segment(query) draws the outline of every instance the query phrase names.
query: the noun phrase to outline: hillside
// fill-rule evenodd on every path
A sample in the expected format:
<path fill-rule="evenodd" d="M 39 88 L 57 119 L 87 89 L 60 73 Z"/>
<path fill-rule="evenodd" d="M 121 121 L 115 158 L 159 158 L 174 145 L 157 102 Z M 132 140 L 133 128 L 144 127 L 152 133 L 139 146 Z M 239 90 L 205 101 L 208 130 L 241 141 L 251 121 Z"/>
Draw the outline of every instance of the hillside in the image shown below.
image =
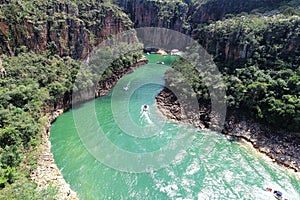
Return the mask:
<path fill-rule="evenodd" d="M 75 59 L 85 58 L 90 52 L 92 47 L 98 45 L 108 36 L 112 34 L 116 34 L 132 28 L 133 24 L 127 16 L 119 7 L 108 2 L 100 1 L 72 1 L 68 0 L 56 1 L 43 1 L 33 0 L 29 1 L 21 0 L 13 0 L 1 5 L 0 14 L 0 53 L 15 55 L 24 47 L 37 53 L 45 51 L 50 51 L 61 56 L 70 56 Z"/>
<path fill-rule="evenodd" d="M 73 83 L 78 71 L 80 64 L 79 60 L 83 59 L 91 52 L 93 47 L 99 44 L 112 34 L 116 34 L 132 28 L 132 23 L 125 13 L 123 13 L 119 7 L 108 2 L 94 1 L 29 1 L 16 0 L 12 1 L 2 1 L 0 7 L 0 50 L 1 54 L 0 71 L 0 173 L 0 199 L 56 199 L 57 185 L 49 185 L 45 188 L 39 188 L 30 178 L 31 173 L 37 168 L 37 160 L 41 151 L 45 133 L 49 115 L 57 109 L 66 109 L 70 107 Z M 124 56 L 116 61 L 105 73 L 108 77 L 114 71 L 121 68 L 130 66 L 141 56 L 140 52 L 132 52 L 132 54 Z"/>

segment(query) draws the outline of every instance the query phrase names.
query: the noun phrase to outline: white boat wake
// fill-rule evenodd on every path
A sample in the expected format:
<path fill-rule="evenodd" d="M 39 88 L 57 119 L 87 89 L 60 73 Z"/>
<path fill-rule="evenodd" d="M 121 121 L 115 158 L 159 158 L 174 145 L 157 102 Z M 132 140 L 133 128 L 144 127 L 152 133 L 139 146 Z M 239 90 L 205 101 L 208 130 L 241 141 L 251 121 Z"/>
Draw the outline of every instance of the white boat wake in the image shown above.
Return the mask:
<path fill-rule="evenodd" d="M 145 122 L 144 121 L 148 123 L 149 124 L 153 124 L 153 123 L 150 118 L 150 114 L 149 107 L 148 105 L 143 105 L 141 106 L 140 119 L 141 123 Z"/>

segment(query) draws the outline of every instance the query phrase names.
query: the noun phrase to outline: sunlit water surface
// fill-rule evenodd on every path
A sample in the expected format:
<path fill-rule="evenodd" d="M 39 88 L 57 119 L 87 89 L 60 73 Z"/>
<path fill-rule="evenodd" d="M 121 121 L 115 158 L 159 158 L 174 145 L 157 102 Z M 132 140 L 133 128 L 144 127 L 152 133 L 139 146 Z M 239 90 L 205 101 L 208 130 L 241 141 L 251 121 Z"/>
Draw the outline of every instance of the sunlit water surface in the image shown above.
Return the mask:
<path fill-rule="evenodd" d="M 70 110 L 59 117 L 51 127 L 51 138 L 52 150 L 55 160 L 65 179 L 77 193 L 80 199 L 138 199 L 142 200 L 167 199 L 257 199 L 265 200 L 276 198 L 264 188 L 269 187 L 282 191 L 285 198 L 299 200 L 300 188 L 299 177 L 258 154 L 248 146 L 228 139 L 222 135 L 208 131 L 203 131 L 181 125 L 167 120 L 160 115 L 155 106 L 155 97 L 164 85 L 163 76 L 165 71 L 174 58 L 169 56 L 163 57 L 156 55 L 149 55 L 149 63 L 139 68 L 133 73 L 126 76 L 120 80 L 115 88 L 121 88 L 127 85 L 129 89 L 123 92 L 128 92 L 136 86 L 126 106 L 127 110 L 121 109 L 119 114 L 124 115 L 126 111 L 130 117 L 126 117 L 119 119 L 126 124 L 127 119 L 141 128 L 141 134 L 145 132 L 145 128 L 152 123 L 159 125 L 158 133 L 150 137 L 141 138 L 126 134 L 114 119 L 111 106 L 113 91 L 108 95 L 87 103 L 77 109 L 84 109 L 95 106 L 96 115 L 99 123 L 104 134 L 113 144 L 126 151 L 138 153 L 157 151 L 171 142 L 179 134 L 190 132 L 193 136 L 193 142 L 183 151 L 179 152 L 174 161 L 164 168 L 144 173 L 136 173 L 122 172 L 106 166 L 93 157 L 85 148 L 77 132 L 73 117 L 74 110 Z M 148 104 L 150 108 L 146 116 L 141 116 L 141 108 L 142 104 Z M 157 61 L 164 61 L 165 65 L 156 64 Z M 88 123 L 89 118 L 85 117 L 88 126 L 92 126 Z M 155 79 L 152 84 L 148 79 Z M 114 104 L 119 103 L 114 98 Z M 121 105 L 122 100 L 119 93 Z M 90 131 L 90 127 L 85 128 Z"/>

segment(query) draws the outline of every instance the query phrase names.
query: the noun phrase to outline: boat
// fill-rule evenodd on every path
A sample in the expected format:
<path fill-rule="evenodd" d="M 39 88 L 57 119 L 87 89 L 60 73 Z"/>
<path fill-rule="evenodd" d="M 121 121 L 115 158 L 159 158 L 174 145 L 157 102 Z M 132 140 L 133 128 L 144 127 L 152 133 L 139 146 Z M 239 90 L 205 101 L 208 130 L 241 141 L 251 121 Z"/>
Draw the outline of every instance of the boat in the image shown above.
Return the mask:
<path fill-rule="evenodd" d="M 148 105 L 144 104 L 142 107 L 142 109 L 144 112 L 148 111 L 149 107 Z"/>
<path fill-rule="evenodd" d="M 281 200 L 288 200 L 285 198 L 283 198 L 283 193 L 281 191 L 275 190 L 274 191 L 273 194 L 276 199 Z M 271 188 L 267 187 L 266 190 L 270 192 L 271 192 L 274 190 Z"/>
<path fill-rule="evenodd" d="M 278 199 L 282 200 L 280 199 L 282 199 L 282 192 L 278 191 L 275 190 L 273 193 L 275 198 Z"/>

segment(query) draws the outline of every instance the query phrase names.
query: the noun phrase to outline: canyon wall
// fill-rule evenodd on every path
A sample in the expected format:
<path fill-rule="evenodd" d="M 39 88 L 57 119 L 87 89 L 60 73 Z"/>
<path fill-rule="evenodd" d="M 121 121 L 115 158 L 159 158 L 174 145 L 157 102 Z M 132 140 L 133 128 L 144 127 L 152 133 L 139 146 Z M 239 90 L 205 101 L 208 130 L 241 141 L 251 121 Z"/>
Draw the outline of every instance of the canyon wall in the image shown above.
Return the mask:
<path fill-rule="evenodd" d="M 141 27 L 161 27 L 170 29 L 185 33 L 189 31 L 189 24 L 186 22 L 188 10 L 189 8 L 187 3 L 180 1 L 165 1 L 135 0 L 119 0 L 119 4 L 129 16 L 134 24 L 134 26 L 138 28 Z"/>
<path fill-rule="evenodd" d="M 201 23 L 206 23 L 211 20 L 213 21 L 222 19 L 226 14 L 238 14 L 244 12 L 248 13 L 258 11 L 266 11 L 271 10 L 279 6 L 282 0 L 246 0 L 248 1 L 240 0 L 200 0 L 194 2 L 193 6 L 190 6 L 189 15 L 190 16 L 189 20 L 191 24 L 195 25 Z"/>
<path fill-rule="evenodd" d="M 283 0 L 250 0 L 246 1 L 240 0 L 199 0 L 195 1 L 185 0 L 170 1 L 152 0 L 118 0 L 119 4 L 129 16 L 134 24 L 135 27 L 164 27 L 184 33 L 188 33 L 200 23 L 207 23 L 210 21 L 214 21 L 222 19 L 228 14 L 235 14 L 257 12 L 263 12 L 271 10 L 278 7 Z"/>
<path fill-rule="evenodd" d="M 112 34 L 116 34 L 129 29 L 133 26 L 129 18 L 121 10 L 118 6 L 99 2 L 91 3 L 78 2 L 74 3 L 66 3 L 53 1 L 41 2 L 27 4 L 15 3 L 4 3 L 1 7 L 0 30 L 0 54 L 6 54 L 15 55 L 27 49 L 37 52 L 42 52 L 46 50 L 61 56 L 70 56 L 75 59 L 81 59 L 86 57 L 94 46 L 96 46 Z"/>
<path fill-rule="evenodd" d="M 258 47 L 265 44 L 260 44 L 259 40 L 266 41 L 270 43 L 282 43 L 282 38 L 288 39 L 288 42 L 283 42 L 284 46 L 281 51 L 282 55 L 291 55 L 290 51 L 294 51 L 298 41 L 293 33 L 295 33 L 297 26 L 289 27 L 289 32 L 284 32 L 283 27 L 279 27 L 273 24 L 274 19 L 267 16 L 279 12 L 278 8 L 283 4 L 283 0 L 250 0 L 246 1 L 240 0 L 202 0 L 194 1 L 184 0 L 170 1 L 148 0 L 118 0 L 119 4 L 128 15 L 136 27 L 163 27 L 184 33 L 190 35 L 200 43 L 208 52 L 216 57 L 217 61 L 228 61 L 233 60 L 246 59 L 264 52 L 257 51 Z M 238 20 L 232 21 L 218 22 L 218 20 L 224 20 L 225 17 L 230 18 L 236 15 L 240 16 Z M 256 16 L 253 20 L 246 16 L 251 13 L 260 13 L 261 19 Z M 248 24 L 253 24 L 253 29 L 249 29 Z M 266 27 L 267 21 L 269 21 L 269 27 Z M 167 37 L 163 40 L 172 40 Z M 256 26 L 254 20 L 258 21 Z M 224 30 L 219 30 L 221 26 Z M 270 49 L 270 54 L 274 51 Z M 262 27 L 256 27 L 261 25 L 262 23 Z M 266 31 L 270 29 L 273 31 Z"/>
<path fill-rule="evenodd" d="M 59 2 L 52 0 L 45 2 L 35 1 L 28 3 L 16 0 L 10 1 L 2 0 L 0 12 L 0 54 L 6 54 L 15 55 L 28 49 L 37 52 L 41 52 L 47 50 L 53 53 L 62 56 L 70 56 L 75 59 L 81 59 L 86 57 L 94 46 L 98 45 L 104 40 L 112 34 L 116 34 L 134 27 L 162 27 L 178 31 L 187 34 L 191 34 L 193 30 L 197 29 L 199 24 L 221 19 L 227 14 L 238 14 L 242 12 L 250 12 L 254 10 L 263 8 L 267 10 L 279 5 L 280 0 L 251 0 L 247 1 L 225 0 L 188 1 L 188 0 L 167 1 L 151 0 L 118 0 L 119 6 L 115 4 L 109 3 L 102 1 L 78 1 L 74 2 L 65 0 Z M 239 52 L 243 51 L 243 55 L 247 57 L 246 52 L 248 47 L 244 46 L 234 50 L 235 58 Z M 206 34 L 208 41 L 211 36 Z"/>
<path fill-rule="evenodd" d="M 198 40 L 201 45 L 211 54 L 215 56 L 215 61 L 225 62 L 235 60 L 245 61 L 246 59 L 261 60 L 261 64 L 268 62 L 272 63 L 276 57 L 289 62 L 296 63 L 298 59 L 294 59 L 300 50 L 299 41 L 300 43 L 300 38 L 298 34 L 300 27 L 300 18 L 297 16 L 291 17 L 287 17 L 279 14 L 268 17 L 266 16 L 262 17 L 256 16 L 245 16 L 238 18 L 234 17 L 230 19 L 214 22 L 204 27 L 194 29 L 192 36 Z"/>

